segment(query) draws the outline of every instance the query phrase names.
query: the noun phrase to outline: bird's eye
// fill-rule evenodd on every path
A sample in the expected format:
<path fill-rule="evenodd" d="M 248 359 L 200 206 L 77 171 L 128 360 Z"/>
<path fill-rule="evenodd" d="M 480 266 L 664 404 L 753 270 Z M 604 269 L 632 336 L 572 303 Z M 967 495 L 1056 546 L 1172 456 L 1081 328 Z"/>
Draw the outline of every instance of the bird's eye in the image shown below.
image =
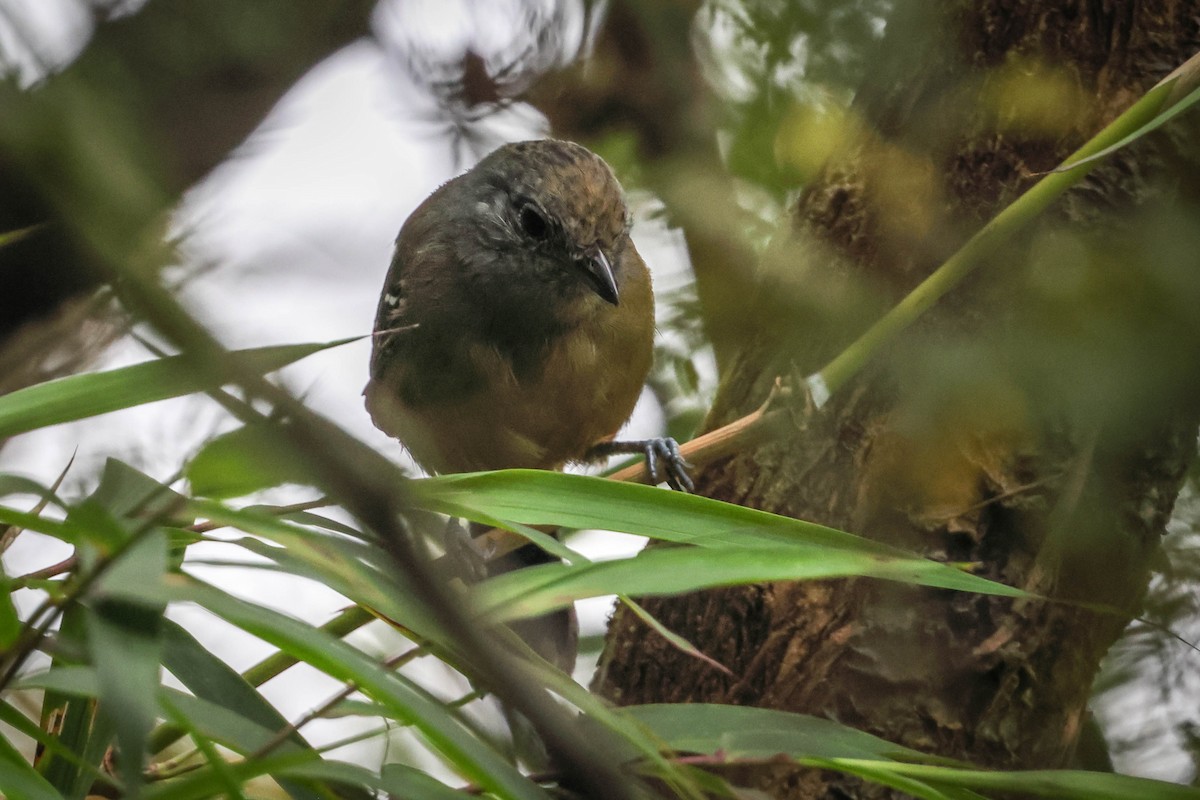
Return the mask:
<path fill-rule="evenodd" d="M 531 204 L 526 204 L 519 211 L 519 223 L 525 234 L 534 239 L 543 239 L 549 234 L 549 224 L 539 211 Z"/>

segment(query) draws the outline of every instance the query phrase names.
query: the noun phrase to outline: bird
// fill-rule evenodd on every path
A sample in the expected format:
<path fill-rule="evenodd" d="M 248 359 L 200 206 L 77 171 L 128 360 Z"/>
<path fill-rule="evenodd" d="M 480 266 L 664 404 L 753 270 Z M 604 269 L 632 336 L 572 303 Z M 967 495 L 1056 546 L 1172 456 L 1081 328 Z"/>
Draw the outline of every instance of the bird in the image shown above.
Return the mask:
<path fill-rule="evenodd" d="M 613 438 L 632 412 L 651 369 L 655 323 L 651 276 L 630 235 L 632 220 L 621 185 L 607 162 L 584 146 L 563 140 L 543 139 L 504 144 L 464 173 L 443 184 L 412 212 L 400 229 L 376 313 L 365 405 L 375 426 L 400 441 L 427 473 L 440 474 L 512 468 L 554 469 L 618 452 L 645 452 L 651 474 L 678 489 L 691 489 L 686 464 L 674 440 L 663 438 L 620 443 Z M 489 567 L 490 574 L 554 559 L 530 544 Z M 537 643 L 513 626 L 536 650 L 561 666 L 574 660 L 574 642 Z M 541 639 L 562 639 L 561 620 Z"/>

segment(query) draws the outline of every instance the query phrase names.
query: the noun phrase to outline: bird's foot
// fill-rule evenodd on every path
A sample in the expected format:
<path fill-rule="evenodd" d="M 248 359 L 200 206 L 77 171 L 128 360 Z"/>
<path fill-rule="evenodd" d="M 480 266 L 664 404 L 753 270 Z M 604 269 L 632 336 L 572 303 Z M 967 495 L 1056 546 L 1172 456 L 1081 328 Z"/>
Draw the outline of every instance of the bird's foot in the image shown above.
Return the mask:
<path fill-rule="evenodd" d="M 640 454 L 645 456 L 647 469 L 654 483 L 666 482 L 672 489 L 689 493 L 694 492 L 694 484 L 688 470 L 694 467 L 684 457 L 676 440 L 670 437 L 659 437 L 645 440 L 613 441 L 602 442 L 592 447 L 588 454 L 589 458 L 600 458 L 617 454 Z"/>

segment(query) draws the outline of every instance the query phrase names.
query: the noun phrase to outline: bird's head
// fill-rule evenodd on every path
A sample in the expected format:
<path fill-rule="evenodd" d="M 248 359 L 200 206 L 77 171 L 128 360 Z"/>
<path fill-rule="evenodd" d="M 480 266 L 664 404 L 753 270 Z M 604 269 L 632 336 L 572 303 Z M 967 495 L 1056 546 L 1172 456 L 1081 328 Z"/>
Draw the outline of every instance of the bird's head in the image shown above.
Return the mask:
<path fill-rule="evenodd" d="M 637 257 L 629 237 L 630 217 L 620 185 L 605 161 L 582 146 L 558 140 L 540 140 L 504 145 L 479 163 L 470 173 L 479 241 L 474 243 L 480 261 L 471 272 L 497 292 L 522 294 L 527 292 L 561 310 L 592 308 L 604 304 L 619 305 L 625 258 Z"/>

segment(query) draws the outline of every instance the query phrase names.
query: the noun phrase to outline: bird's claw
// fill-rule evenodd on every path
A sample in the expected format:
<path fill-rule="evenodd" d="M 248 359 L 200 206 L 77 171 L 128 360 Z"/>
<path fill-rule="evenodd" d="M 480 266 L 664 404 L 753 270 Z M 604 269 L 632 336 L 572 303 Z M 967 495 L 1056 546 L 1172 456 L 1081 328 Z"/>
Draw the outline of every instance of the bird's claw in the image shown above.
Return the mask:
<path fill-rule="evenodd" d="M 695 466 L 686 461 L 676 440 L 671 437 L 660 437 L 641 442 L 646 460 L 647 470 L 655 483 L 665 482 L 674 490 L 693 494 L 695 486 L 688 470 Z"/>
<path fill-rule="evenodd" d="M 660 437 L 651 439 L 627 441 L 604 441 L 592 447 L 585 458 L 590 459 L 602 458 L 617 454 L 640 454 L 645 456 L 647 471 L 655 484 L 666 482 L 670 488 L 687 493 L 694 493 L 694 483 L 688 471 L 695 466 L 686 461 L 676 440 L 670 437 Z"/>

